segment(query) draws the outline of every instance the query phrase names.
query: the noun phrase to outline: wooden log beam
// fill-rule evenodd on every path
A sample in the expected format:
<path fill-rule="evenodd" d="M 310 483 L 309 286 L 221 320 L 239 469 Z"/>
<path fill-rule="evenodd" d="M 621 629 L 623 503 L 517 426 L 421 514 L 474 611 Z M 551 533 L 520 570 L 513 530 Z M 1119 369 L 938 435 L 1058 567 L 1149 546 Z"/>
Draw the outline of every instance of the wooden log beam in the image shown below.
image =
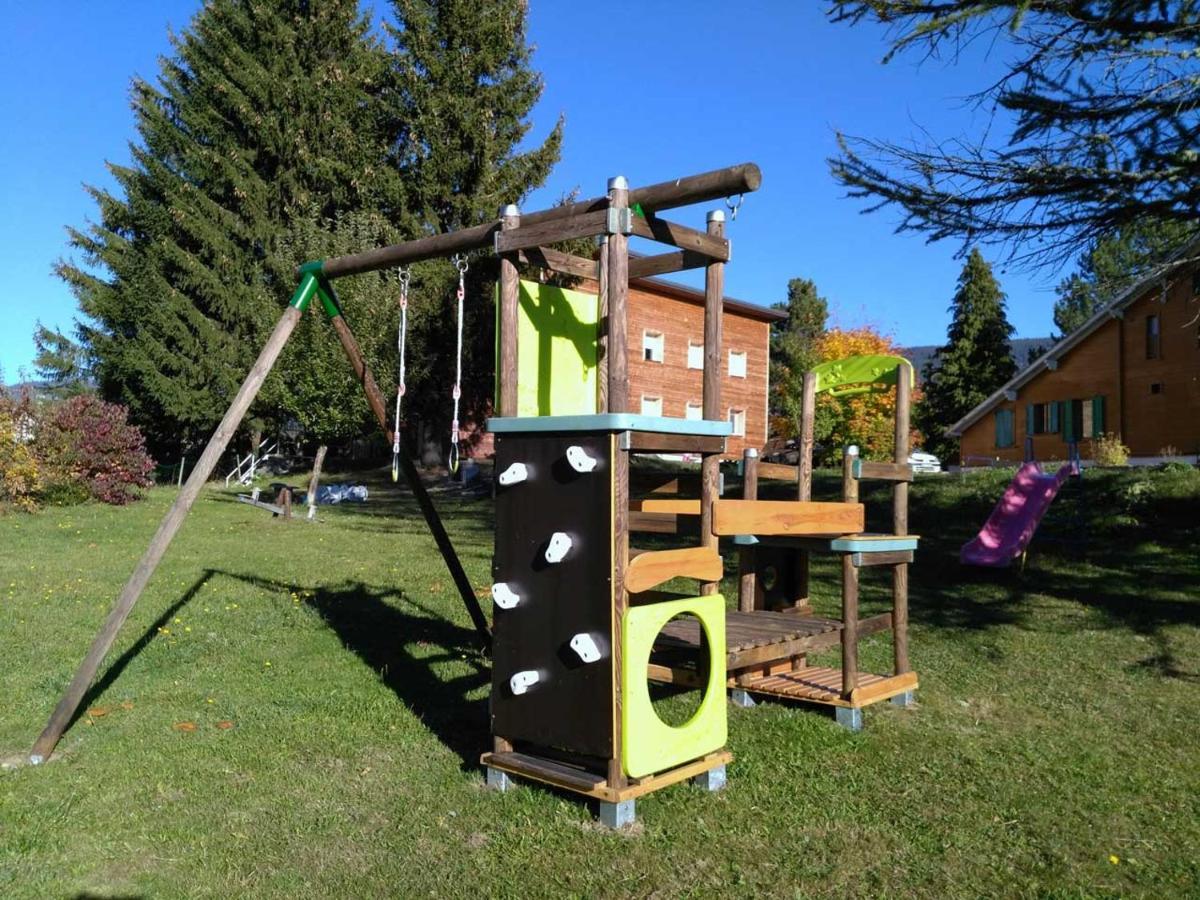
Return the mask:
<path fill-rule="evenodd" d="M 545 247 L 531 247 L 517 252 L 517 258 L 523 263 L 576 277 L 597 280 L 599 276 L 599 265 L 597 261 L 584 258 Z"/>
<path fill-rule="evenodd" d="M 630 431 L 628 435 L 628 444 L 627 449 L 633 452 L 721 454 L 725 451 L 726 438 L 721 436 L 674 434 L 646 431 Z"/>
<path fill-rule="evenodd" d="M 332 279 L 395 267 L 433 258 L 447 257 L 493 245 L 494 237 L 499 228 L 499 222 L 490 222 L 457 231 L 424 237 L 402 243 L 324 260 L 319 271 L 325 278 Z M 659 211 L 755 191 L 761 186 L 761 171 L 753 162 L 729 167 L 627 191 L 625 199 L 630 205 L 637 204 L 646 212 Z M 522 216 L 524 225 L 534 225 L 607 209 L 611 198 L 601 197 L 555 207 Z"/>
<path fill-rule="evenodd" d="M 683 250 L 701 254 L 711 260 L 726 262 L 730 259 L 730 250 L 729 241 L 721 235 L 715 235 L 700 231 L 650 215 L 644 217 L 634 216 L 632 221 L 633 233 L 640 237 L 677 247 Z"/>
<path fill-rule="evenodd" d="M 708 264 L 709 258 L 701 254 L 689 251 L 681 251 L 650 256 L 632 257 L 629 264 L 629 278 L 633 280 L 701 267 Z"/>
<path fill-rule="evenodd" d="M 707 421 L 723 421 L 726 417 L 722 404 L 722 378 L 721 374 L 724 292 L 724 262 L 711 259 L 705 269 L 704 344 L 702 380 L 702 414 Z M 717 455 L 703 457 L 701 465 L 702 510 L 700 534 L 701 545 L 716 550 L 718 542 L 715 526 L 714 506 L 720 494 L 720 460 Z M 724 236 L 724 213 L 720 210 L 712 210 L 706 215 L 707 231 L 710 236 L 720 239 Z M 701 586 L 702 595 L 715 594 L 719 588 L 719 582 L 708 582 Z"/>
<path fill-rule="evenodd" d="M 499 405 L 498 412 L 501 417 L 515 417 L 518 412 L 518 379 L 519 284 L 519 277 L 513 255 L 502 255 L 500 259 L 499 292 L 498 345 L 497 374 L 499 381 Z M 505 232 L 517 229 L 520 220 L 519 211 L 514 204 L 502 209 L 501 228 Z"/>
<path fill-rule="evenodd" d="M 750 612 L 759 607 L 756 572 L 755 568 L 757 552 L 755 547 L 739 547 L 739 585 L 738 608 L 740 612 Z M 758 491 L 759 460 L 757 448 L 749 447 L 743 451 L 743 501 L 757 501 Z"/>
<path fill-rule="evenodd" d="M 30 761 L 35 764 L 43 762 L 52 753 L 62 734 L 72 721 L 103 660 L 211 474 L 299 321 L 302 313 L 316 292 L 316 280 L 310 276 L 302 281 L 291 303 L 280 319 L 185 483 L 161 522 L 148 547 L 124 587 L 88 652 L 31 750 Z"/>
<path fill-rule="evenodd" d="M 592 237 L 606 233 L 608 218 L 607 208 L 574 216 L 531 224 L 525 218 L 517 228 L 497 232 L 494 243 L 496 252 L 500 254 L 585 237 Z"/>

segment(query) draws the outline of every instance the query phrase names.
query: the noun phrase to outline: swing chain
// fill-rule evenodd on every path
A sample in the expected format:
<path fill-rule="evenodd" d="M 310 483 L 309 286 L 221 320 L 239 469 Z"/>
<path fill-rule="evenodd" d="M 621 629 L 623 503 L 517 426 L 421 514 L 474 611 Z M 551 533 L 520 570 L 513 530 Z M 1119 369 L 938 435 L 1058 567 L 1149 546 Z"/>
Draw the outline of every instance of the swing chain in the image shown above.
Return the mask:
<path fill-rule="evenodd" d="M 398 334 L 398 377 L 394 419 L 392 477 L 393 482 L 398 481 L 399 467 L 399 456 L 401 448 L 401 403 L 406 391 L 406 344 L 408 296 L 411 279 L 411 271 L 409 267 L 401 267 L 398 271 L 398 278 L 400 286 L 400 320 Z"/>
<path fill-rule="evenodd" d="M 458 284 L 456 293 L 457 313 L 457 339 L 455 380 L 452 391 L 453 407 L 453 416 L 451 426 L 451 440 L 448 467 L 452 474 L 457 473 L 459 466 L 459 404 L 461 396 L 462 355 L 463 341 L 463 325 L 465 290 L 465 277 L 468 270 L 468 257 L 464 254 L 456 254 L 451 261 L 459 273 Z"/>
<path fill-rule="evenodd" d="M 744 194 L 738 193 L 736 200 L 731 195 L 725 199 L 725 205 L 730 211 L 730 217 L 731 221 L 736 221 L 738 212 L 744 201 Z"/>

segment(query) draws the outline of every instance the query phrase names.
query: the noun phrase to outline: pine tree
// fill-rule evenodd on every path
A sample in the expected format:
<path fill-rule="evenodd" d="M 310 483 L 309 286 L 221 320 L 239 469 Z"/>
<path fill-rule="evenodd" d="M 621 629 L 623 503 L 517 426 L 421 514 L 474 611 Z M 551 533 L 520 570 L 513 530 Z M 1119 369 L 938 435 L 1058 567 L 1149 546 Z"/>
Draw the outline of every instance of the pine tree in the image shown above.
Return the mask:
<path fill-rule="evenodd" d="M 33 365 L 45 391 L 51 396 L 58 398 L 67 398 L 89 391 L 91 387 L 91 367 L 86 349 L 60 330 L 48 328 L 39 322 L 35 326 L 33 338 L 37 352 Z"/>
<path fill-rule="evenodd" d="M 1197 233 L 1191 224 L 1147 221 L 1127 226 L 1091 242 L 1077 262 L 1077 271 L 1060 282 L 1056 289 L 1057 297 L 1054 306 L 1054 320 L 1062 338 L 1074 331 L 1095 313 L 1127 289 L 1136 281 L 1150 274 Z"/>
<path fill-rule="evenodd" d="M 561 118 L 542 142 L 520 149 L 531 127 L 528 117 L 543 90 L 541 78 L 531 67 L 532 51 L 526 40 L 526 0 L 392 0 L 397 25 L 387 28 L 394 44 L 385 97 L 391 137 L 391 165 L 402 174 L 403 206 L 425 232 L 444 232 L 494 220 L 502 204 L 521 203 L 530 191 L 544 182 L 560 155 L 563 127 Z M 428 384 L 429 389 L 407 394 L 411 411 L 440 425 L 450 422 L 449 393 L 454 374 L 455 318 L 453 295 L 457 274 L 447 262 L 420 266 L 414 274 L 410 383 Z M 494 313 L 491 299 L 497 268 L 487 253 L 469 259 L 464 335 L 463 420 L 481 415 L 492 398 L 494 373 Z"/>
<path fill-rule="evenodd" d="M 925 448 L 950 462 L 957 458 L 957 442 L 945 435 L 946 429 L 1008 381 L 1016 370 L 1009 343 L 1014 329 L 1006 318 L 1005 298 L 989 264 L 976 247 L 971 251 L 958 280 L 957 289 L 949 310 L 952 317 L 947 341 L 926 364 L 923 374 L 923 398 L 917 406 L 917 424 L 925 438 Z"/>
<path fill-rule="evenodd" d="M 788 282 L 787 301 L 774 304 L 774 308 L 787 311 L 788 319 L 772 325 L 770 352 L 771 414 L 775 421 L 775 429 L 780 437 L 795 437 L 799 432 L 803 376 L 818 363 L 818 343 L 825 332 L 828 315 L 828 301 L 819 294 L 814 281 L 796 278 Z"/>
<path fill-rule="evenodd" d="M 99 221 L 85 229 L 70 229 L 71 246 L 82 255 L 82 263 L 62 262 L 58 270 L 74 291 L 90 324 L 81 331 L 96 362 L 100 392 L 125 404 L 154 446 L 175 446 L 205 438 L 223 412 L 294 286 L 296 257 L 280 249 L 294 245 L 297 223 L 333 223 L 343 212 L 397 202 L 397 179 L 383 164 L 386 146 L 369 99 L 380 91 L 385 58 L 353 0 L 331 0 L 318 4 L 295 0 L 212 0 L 200 9 L 185 32 L 172 38 L 174 54 L 162 60 L 158 86 L 135 79 L 132 90 L 137 135 L 130 166 L 109 164 L 120 193 L 89 188 L 100 210 Z M 285 364 L 268 382 L 254 412 L 261 418 L 279 420 L 295 412 L 279 405 L 289 370 Z"/>

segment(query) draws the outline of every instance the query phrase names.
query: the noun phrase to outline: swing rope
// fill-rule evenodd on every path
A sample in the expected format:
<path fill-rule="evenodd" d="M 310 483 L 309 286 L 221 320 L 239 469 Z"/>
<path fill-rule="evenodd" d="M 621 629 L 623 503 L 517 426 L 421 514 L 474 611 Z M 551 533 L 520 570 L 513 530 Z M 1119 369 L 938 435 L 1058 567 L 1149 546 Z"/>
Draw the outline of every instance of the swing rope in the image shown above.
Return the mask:
<path fill-rule="evenodd" d="M 459 278 L 456 295 L 457 305 L 457 328 L 456 373 L 452 392 L 453 404 L 453 416 L 451 426 L 451 440 L 448 463 L 449 471 L 453 474 L 458 472 L 459 466 L 459 405 L 461 394 L 463 331 L 465 288 L 465 275 L 468 269 L 468 261 L 466 255 L 455 255 L 451 260 L 458 271 Z"/>
<path fill-rule="evenodd" d="M 406 342 L 408 297 L 411 272 L 407 266 L 399 269 L 400 295 L 400 319 L 398 333 L 398 351 L 399 363 L 394 422 L 393 442 L 392 481 L 397 483 L 399 472 L 399 458 L 401 447 L 401 403 L 406 391 Z"/>

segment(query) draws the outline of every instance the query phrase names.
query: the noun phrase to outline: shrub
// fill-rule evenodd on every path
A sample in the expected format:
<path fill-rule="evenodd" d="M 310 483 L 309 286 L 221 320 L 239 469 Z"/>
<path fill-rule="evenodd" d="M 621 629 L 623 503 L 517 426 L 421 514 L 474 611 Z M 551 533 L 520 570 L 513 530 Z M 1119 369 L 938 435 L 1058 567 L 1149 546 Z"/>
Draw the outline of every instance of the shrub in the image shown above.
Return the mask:
<path fill-rule="evenodd" d="M 125 407 L 103 401 L 92 395 L 80 395 L 53 406 L 37 431 L 36 447 L 43 464 L 45 480 L 57 498 L 67 498 L 78 495 L 68 485 L 81 485 L 90 497 L 108 503 L 120 505 L 138 498 L 139 490 L 152 484 L 149 475 L 155 464 L 146 452 L 143 436 L 136 427 L 127 423 Z"/>
<path fill-rule="evenodd" d="M 34 414 L 31 402 L 27 396 L 16 400 L 0 390 L 0 503 L 7 503 L 26 510 L 35 509 L 34 499 L 42 484 L 37 460 L 31 448 Z"/>
<path fill-rule="evenodd" d="M 1107 467 L 1120 467 L 1127 466 L 1130 451 L 1121 441 L 1119 435 L 1105 433 L 1093 440 L 1093 459 L 1096 465 Z"/>

